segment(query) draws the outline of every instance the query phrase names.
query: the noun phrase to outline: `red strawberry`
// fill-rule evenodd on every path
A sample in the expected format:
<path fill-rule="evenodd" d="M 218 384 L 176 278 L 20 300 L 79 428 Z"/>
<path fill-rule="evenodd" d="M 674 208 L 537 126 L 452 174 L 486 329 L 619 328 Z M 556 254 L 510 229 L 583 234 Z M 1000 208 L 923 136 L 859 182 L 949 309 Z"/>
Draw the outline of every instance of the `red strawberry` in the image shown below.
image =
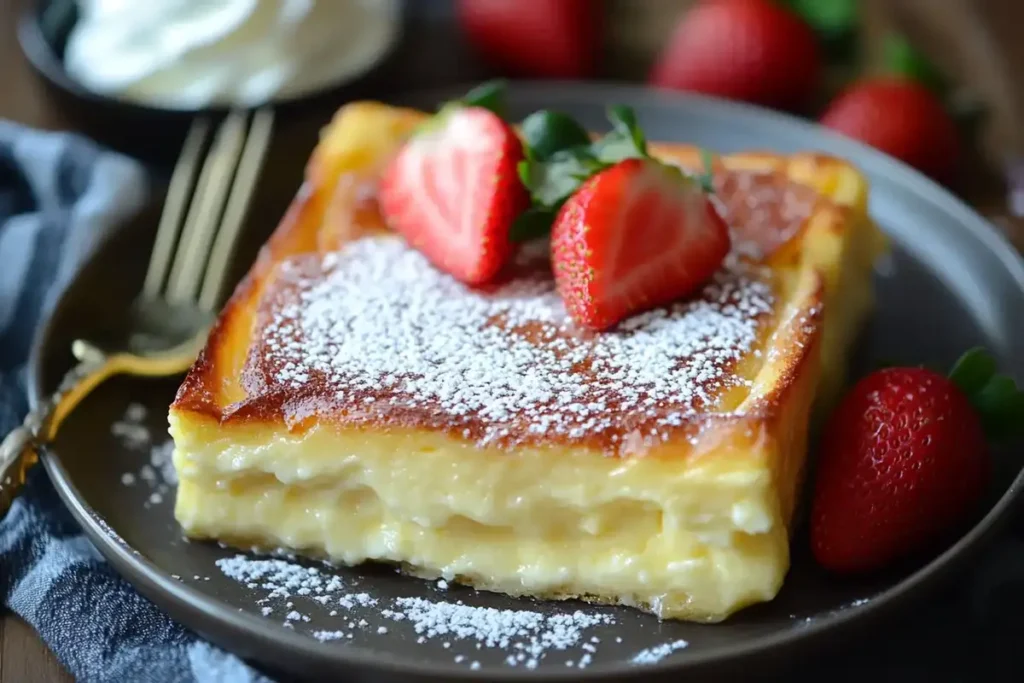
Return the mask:
<path fill-rule="evenodd" d="M 385 170 L 379 189 L 379 202 L 382 214 L 389 225 L 440 268 L 467 284 L 483 284 L 494 278 L 507 260 L 512 250 L 509 234 L 512 221 L 528 204 L 528 196 L 517 176 L 517 163 L 523 159 L 522 145 L 512 128 L 494 113 L 485 108 L 456 106 L 444 109 L 425 129 L 412 137 L 403 147 Z"/>
<path fill-rule="evenodd" d="M 581 326 L 597 330 L 609 328 L 629 315 L 673 301 L 698 289 L 718 268 L 731 247 L 728 228 L 695 181 L 687 178 L 676 169 L 648 159 L 630 158 L 591 176 L 562 206 L 552 228 L 552 263 L 558 289 L 572 318 Z"/>
<path fill-rule="evenodd" d="M 991 465 L 986 432 L 1019 428 L 1024 418 L 1024 397 L 1007 377 L 994 375 L 995 362 L 980 350 L 964 356 L 949 378 L 923 368 L 890 368 L 876 371 L 858 382 L 840 404 L 825 429 L 811 515 L 811 547 L 818 562 L 830 571 L 849 573 L 874 570 L 924 548 L 966 517 L 982 495 L 990 475 Z"/>
<path fill-rule="evenodd" d="M 457 18 L 474 48 L 488 61 L 510 75 L 573 79 L 585 78 L 593 74 L 601 39 L 601 6 L 593 0 L 458 0 L 456 4 Z"/>
<path fill-rule="evenodd" d="M 913 81 L 884 77 L 860 81 L 840 94 L 829 106 L 821 118 L 823 125 L 871 145 L 884 152 L 903 161 L 938 180 L 946 182 L 952 178 L 960 153 L 960 138 L 955 123 L 936 96 L 925 87 Z"/>
<path fill-rule="evenodd" d="M 665 50 L 656 62 L 649 79 L 652 84 L 662 87 L 693 91 L 780 108 L 795 108 L 807 103 L 818 83 L 822 62 L 816 37 L 810 27 L 797 15 L 772 0 L 704 0 L 682 16 Z"/>

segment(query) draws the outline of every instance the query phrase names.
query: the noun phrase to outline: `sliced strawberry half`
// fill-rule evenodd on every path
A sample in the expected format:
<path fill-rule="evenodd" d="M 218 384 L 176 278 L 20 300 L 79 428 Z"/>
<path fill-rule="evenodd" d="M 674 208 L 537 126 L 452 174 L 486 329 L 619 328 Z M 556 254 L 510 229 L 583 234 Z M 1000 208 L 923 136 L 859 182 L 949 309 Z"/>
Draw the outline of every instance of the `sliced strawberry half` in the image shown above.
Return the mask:
<path fill-rule="evenodd" d="M 514 131 L 496 114 L 482 107 L 451 106 L 444 109 L 426 126 L 404 145 L 383 173 L 378 199 L 382 214 L 388 224 L 439 268 L 470 285 L 484 284 L 495 277 L 511 254 L 512 248 L 509 233 L 513 220 L 528 204 L 528 194 L 517 177 L 517 165 L 523 158 L 522 146 Z"/>
<path fill-rule="evenodd" d="M 552 228 L 552 259 L 556 282 L 569 314 L 578 325 L 597 331 L 611 327 L 628 316 L 681 298 L 701 287 L 720 266 L 730 247 L 729 229 L 697 182 L 675 169 L 650 159 L 627 159 L 591 177 L 562 207 Z"/>

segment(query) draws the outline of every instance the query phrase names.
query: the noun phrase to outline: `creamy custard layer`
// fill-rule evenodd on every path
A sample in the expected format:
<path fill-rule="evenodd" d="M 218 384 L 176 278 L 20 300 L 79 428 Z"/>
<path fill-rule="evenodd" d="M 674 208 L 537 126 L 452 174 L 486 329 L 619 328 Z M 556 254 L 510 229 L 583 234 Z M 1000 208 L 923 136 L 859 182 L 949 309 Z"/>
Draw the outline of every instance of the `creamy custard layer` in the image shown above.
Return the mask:
<path fill-rule="evenodd" d="M 171 417 L 180 479 L 176 515 L 188 536 L 221 538 L 308 551 L 348 565 L 376 559 L 410 564 L 425 573 L 512 594 L 589 598 L 639 606 L 667 618 L 713 619 L 754 602 L 770 599 L 780 587 L 788 562 L 787 525 L 771 472 L 776 453 L 756 445 L 764 435 L 742 429 L 730 434 L 705 457 L 697 456 L 686 466 L 671 455 L 621 459 L 579 449 L 519 449 L 514 453 L 480 448 L 440 433 L 386 433 L 319 426 L 302 435 L 241 426 L 225 431 L 203 421 Z"/>

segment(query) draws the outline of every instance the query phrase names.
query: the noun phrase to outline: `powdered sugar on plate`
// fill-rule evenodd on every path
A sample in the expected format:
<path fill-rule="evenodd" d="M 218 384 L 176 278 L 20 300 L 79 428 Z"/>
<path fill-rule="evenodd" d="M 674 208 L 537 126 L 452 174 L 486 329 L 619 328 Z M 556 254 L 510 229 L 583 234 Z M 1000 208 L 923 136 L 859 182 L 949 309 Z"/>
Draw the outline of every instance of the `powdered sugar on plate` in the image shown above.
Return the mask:
<path fill-rule="evenodd" d="M 417 634 L 424 636 L 428 639 L 449 638 L 456 640 L 472 640 L 488 648 L 499 648 L 510 652 L 505 663 L 511 666 L 521 665 L 534 669 L 549 652 L 565 650 L 579 644 L 585 631 L 594 626 L 615 624 L 614 619 L 609 614 L 584 612 L 579 610 L 551 615 L 529 610 L 501 610 L 493 608 L 469 606 L 460 602 L 432 601 L 421 598 L 397 598 L 393 608 L 382 611 L 383 616 L 399 621 L 409 621 Z"/>
<path fill-rule="evenodd" d="M 555 658 L 554 665 L 585 669 L 595 661 L 602 641 L 621 644 L 624 638 L 602 631 L 618 625 L 610 610 L 602 608 L 575 608 L 572 603 L 559 603 L 565 610 L 529 609 L 532 603 L 524 600 L 522 609 L 503 609 L 467 604 L 474 592 L 470 589 L 432 586 L 438 598 L 375 596 L 359 589 L 360 578 L 338 578 L 328 566 L 309 566 L 281 558 L 256 558 L 243 554 L 217 560 L 217 567 L 227 577 L 251 589 L 260 615 L 278 621 L 283 627 L 301 631 L 322 642 L 349 643 L 355 640 L 370 643 L 378 637 L 398 638 L 418 646 L 441 649 L 450 654 L 453 663 L 473 669 L 482 669 L 483 653 L 500 652 L 500 657 L 487 656 L 486 661 L 500 660 L 502 666 L 533 668 Z M 681 640 L 636 654 L 635 663 L 650 663 L 686 646 Z M 466 597 L 465 601 L 454 597 L 452 593 Z"/>
<path fill-rule="evenodd" d="M 637 653 L 630 661 L 635 664 L 646 665 L 655 664 L 671 654 L 688 646 L 688 642 L 684 640 L 677 640 L 672 642 L 645 649 Z"/>
<path fill-rule="evenodd" d="M 143 507 L 149 507 L 163 503 L 172 492 L 177 480 L 172 458 L 173 450 L 173 441 L 164 434 L 161 439 L 156 439 L 146 424 L 147 411 L 144 405 L 130 402 L 121 418 L 111 425 L 111 433 L 125 448 L 140 453 L 142 463 L 138 470 L 121 474 L 121 483 L 125 486 L 142 485 L 150 491 Z"/>
<path fill-rule="evenodd" d="M 120 440 L 125 447 L 135 450 L 139 450 L 149 447 L 151 439 L 150 431 L 144 423 L 147 411 L 142 404 L 131 403 L 127 408 L 122 418 L 111 425 L 111 433 Z"/>
<path fill-rule="evenodd" d="M 789 618 L 798 622 L 798 625 L 805 627 L 812 625 L 820 619 L 829 619 L 834 617 L 845 611 L 860 608 L 870 603 L 870 598 L 858 598 L 829 611 L 810 616 L 802 617 L 796 614 L 790 614 Z"/>
<path fill-rule="evenodd" d="M 252 559 L 244 555 L 239 555 L 234 557 L 217 560 L 216 565 L 224 575 L 252 589 L 262 589 L 269 592 L 260 602 L 265 602 L 274 598 L 289 598 L 293 596 L 329 596 L 340 592 L 345 587 L 340 577 L 327 575 L 313 567 L 305 567 L 280 559 Z"/>

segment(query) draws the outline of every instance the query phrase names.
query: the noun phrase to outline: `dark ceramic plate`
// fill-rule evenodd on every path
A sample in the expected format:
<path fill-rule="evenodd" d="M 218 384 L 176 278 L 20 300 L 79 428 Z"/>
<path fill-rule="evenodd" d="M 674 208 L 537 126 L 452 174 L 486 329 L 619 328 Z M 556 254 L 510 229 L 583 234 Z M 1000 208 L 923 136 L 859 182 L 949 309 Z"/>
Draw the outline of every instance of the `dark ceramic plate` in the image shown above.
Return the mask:
<path fill-rule="evenodd" d="M 850 639 L 857 626 L 875 625 L 961 568 L 1008 518 L 1023 481 L 1018 472 L 1001 468 L 984 508 L 969 528 L 930 555 L 870 581 L 838 581 L 820 574 L 808 558 L 804 533 L 796 536 L 793 569 L 780 596 L 770 604 L 752 608 L 719 625 L 666 623 L 627 609 L 601 609 L 573 603 L 534 603 L 401 577 L 388 568 L 318 569 L 343 581 L 345 587 L 319 602 L 301 595 L 259 602 L 267 593 L 258 580 L 250 587 L 226 576 L 214 562 L 236 555 L 233 551 L 183 540 L 172 517 L 172 486 L 144 467 L 151 458 L 145 444 L 132 446 L 110 430 L 132 401 L 146 405 L 151 433 L 163 440 L 166 409 L 177 383 L 118 380 L 106 385 L 69 419 L 44 461 L 62 496 L 103 554 L 148 597 L 206 637 L 272 670 L 305 677 L 356 680 L 502 680 L 659 678 L 697 680 L 731 671 L 774 671 Z M 1024 356 L 1018 352 L 1024 329 L 1024 266 L 1012 249 L 985 221 L 937 185 L 884 156 L 794 119 L 744 106 L 629 87 L 556 84 L 518 84 L 511 89 L 510 102 L 516 116 L 545 106 L 565 110 L 595 129 L 604 127 L 604 106 L 617 101 L 634 106 L 651 138 L 694 142 L 723 151 L 762 147 L 782 151 L 817 149 L 847 157 L 868 173 L 873 185 L 871 212 L 894 239 L 894 254 L 879 266 L 877 280 L 879 307 L 860 349 L 857 371 L 863 371 L 881 360 L 947 366 L 969 345 L 984 344 L 997 355 L 1006 371 L 1024 378 Z M 64 298 L 36 346 L 32 386 L 35 399 L 54 386 L 69 360 L 67 350 L 73 336 L 102 336 L 140 279 L 154 222 L 146 216 L 134 228 L 120 231 L 99 251 Z M 479 646 L 473 638 L 431 637 L 420 643 L 411 621 L 397 622 L 385 611 L 405 596 L 440 602 L 463 601 L 463 614 L 482 615 L 475 607 L 530 611 L 534 620 L 580 610 L 613 618 L 616 624 L 588 628 L 564 650 L 549 649 L 533 671 L 512 642 L 507 648 Z M 299 182 L 298 167 L 270 166 L 275 192 L 260 193 L 270 203 L 257 208 L 238 267 L 244 268 Z M 682 638 L 689 645 L 647 666 L 632 661 L 642 649 L 663 647 Z M 345 593 L 367 593 L 377 604 L 343 606 Z M 322 642 L 312 636 L 315 631 L 338 631 L 340 640 Z M 430 105 L 453 93 L 434 94 L 409 100 Z"/>

